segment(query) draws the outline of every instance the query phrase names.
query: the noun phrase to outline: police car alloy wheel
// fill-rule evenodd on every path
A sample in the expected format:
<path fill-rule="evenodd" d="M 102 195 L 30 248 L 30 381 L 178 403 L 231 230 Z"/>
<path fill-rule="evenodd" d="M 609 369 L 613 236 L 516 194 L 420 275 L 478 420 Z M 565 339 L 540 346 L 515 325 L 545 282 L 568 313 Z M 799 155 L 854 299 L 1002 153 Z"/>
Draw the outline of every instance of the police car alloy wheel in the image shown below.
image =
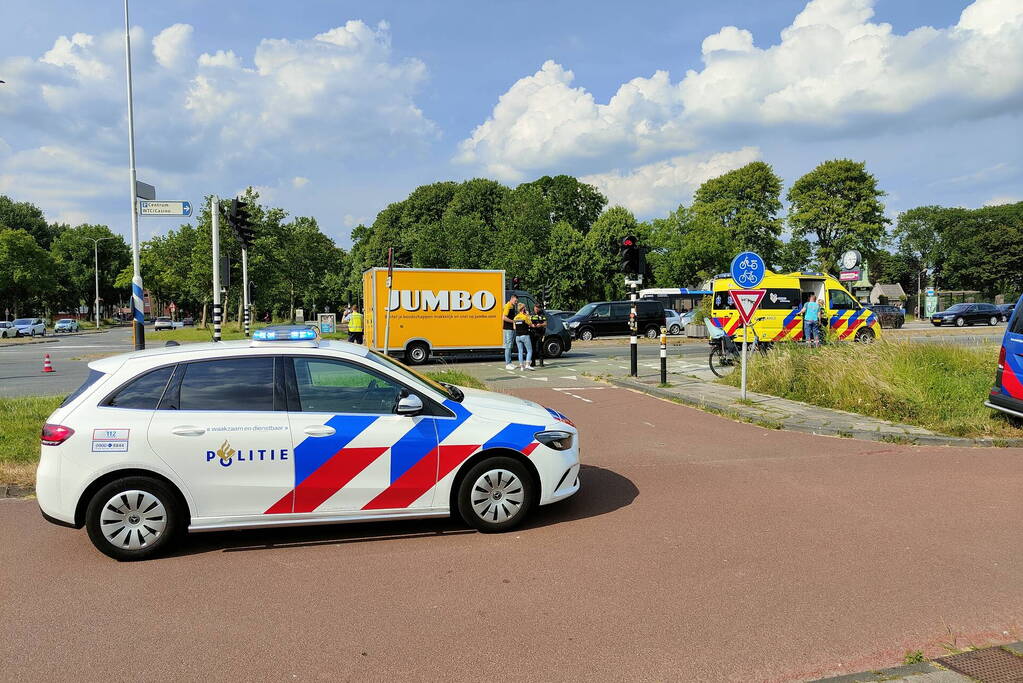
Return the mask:
<path fill-rule="evenodd" d="M 458 512 L 467 523 L 482 531 L 491 532 L 506 531 L 518 525 L 526 516 L 534 501 L 535 495 L 532 479 L 521 464 L 513 458 L 499 456 L 482 461 L 470 469 L 462 481 L 458 496 Z"/>
<path fill-rule="evenodd" d="M 161 551 L 177 532 L 179 523 L 178 501 L 162 482 L 146 477 L 126 477 L 109 483 L 94 494 L 86 510 L 86 527 L 91 540 L 100 552 L 119 560 L 136 560 L 147 559 Z"/>

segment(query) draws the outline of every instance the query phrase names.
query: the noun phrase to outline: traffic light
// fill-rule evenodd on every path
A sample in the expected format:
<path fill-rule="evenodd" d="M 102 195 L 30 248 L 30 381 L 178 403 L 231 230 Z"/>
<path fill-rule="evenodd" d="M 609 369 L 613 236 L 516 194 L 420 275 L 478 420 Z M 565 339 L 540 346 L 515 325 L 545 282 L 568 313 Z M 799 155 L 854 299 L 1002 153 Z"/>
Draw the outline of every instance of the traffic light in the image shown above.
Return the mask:
<path fill-rule="evenodd" d="M 543 306 L 545 307 L 550 305 L 552 298 L 552 284 L 548 281 L 543 287 L 541 293 Z"/>
<path fill-rule="evenodd" d="M 640 274 L 640 250 L 638 240 L 633 236 L 629 236 L 622 239 L 620 246 L 620 272 L 626 275 L 635 275 Z"/>
<path fill-rule="evenodd" d="M 252 225 L 251 218 L 249 214 L 249 206 L 245 201 L 233 198 L 228 216 L 228 221 L 238 238 L 246 248 L 250 246 L 254 240 L 255 236 L 255 231 Z"/>
<path fill-rule="evenodd" d="M 521 279 L 518 277 L 513 277 L 512 282 L 513 287 L 512 288 L 516 290 L 520 289 Z"/>

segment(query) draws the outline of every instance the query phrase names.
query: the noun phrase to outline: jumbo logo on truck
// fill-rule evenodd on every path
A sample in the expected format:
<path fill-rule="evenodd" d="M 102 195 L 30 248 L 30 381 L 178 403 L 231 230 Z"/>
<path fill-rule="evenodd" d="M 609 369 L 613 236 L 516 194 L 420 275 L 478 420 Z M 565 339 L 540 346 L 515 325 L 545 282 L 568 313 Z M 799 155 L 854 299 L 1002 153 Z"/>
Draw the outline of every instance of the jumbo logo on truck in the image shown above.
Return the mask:
<path fill-rule="evenodd" d="M 476 309 L 482 311 L 490 311 L 498 304 L 495 296 L 491 291 L 481 290 L 471 293 L 465 290 L 433 290 L 423 289 L 421 290 L 391 290 L 387 309 L 391 311 L 402 310 L 411 312 L 420 311 L 467 311 L 471 309 Z"/>

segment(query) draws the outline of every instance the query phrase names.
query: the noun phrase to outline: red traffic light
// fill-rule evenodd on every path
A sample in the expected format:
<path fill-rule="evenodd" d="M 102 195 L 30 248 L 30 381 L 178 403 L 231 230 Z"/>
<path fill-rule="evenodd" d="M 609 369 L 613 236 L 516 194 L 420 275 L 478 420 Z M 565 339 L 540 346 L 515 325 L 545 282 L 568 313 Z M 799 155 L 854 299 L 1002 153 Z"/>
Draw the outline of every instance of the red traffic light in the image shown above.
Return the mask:
<path fill-rule="evenodd" d="M 629 247 L 634 246 L 635 242 L 634 243 L 634 239 L 635 238 L 627 237 L 622 240 L 622 246 L 627 247 Z"/>

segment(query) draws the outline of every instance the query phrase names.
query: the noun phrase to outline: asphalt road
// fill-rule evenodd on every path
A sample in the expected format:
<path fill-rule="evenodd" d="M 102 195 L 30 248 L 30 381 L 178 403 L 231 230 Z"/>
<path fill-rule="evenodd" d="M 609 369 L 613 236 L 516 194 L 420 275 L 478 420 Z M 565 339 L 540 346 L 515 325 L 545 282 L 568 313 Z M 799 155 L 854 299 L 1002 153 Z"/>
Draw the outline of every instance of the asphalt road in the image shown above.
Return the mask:
<path fill-rule="evenodd" d="M 477 534 L 449 521 L 223 533 L 192 536 L 175 556 L 145 563 L 117 564 L 94 550 L 84 533 L 45 524 L 32 501 L 0 499 L 0 590 L 5 604 L 0 627 L 0 663 L 8 680 L 116 679 L 213 680 L 795 680 L 893 665 L 912 648 L 939 655 L 942 641 L 963 645 L 1020 640 L 1023 635 L 1023 537 L 1018 530 L 1023 510 L 1023 450 L 907 447 L 764 430 L 617 388 L 579 382 L 573 392 L 548 388 L 513 390 L 569 414 L 581 428 L 584 464 L 581 492 L 571 500 L 541 510 L 526 527 L 504 535 Z"/>

